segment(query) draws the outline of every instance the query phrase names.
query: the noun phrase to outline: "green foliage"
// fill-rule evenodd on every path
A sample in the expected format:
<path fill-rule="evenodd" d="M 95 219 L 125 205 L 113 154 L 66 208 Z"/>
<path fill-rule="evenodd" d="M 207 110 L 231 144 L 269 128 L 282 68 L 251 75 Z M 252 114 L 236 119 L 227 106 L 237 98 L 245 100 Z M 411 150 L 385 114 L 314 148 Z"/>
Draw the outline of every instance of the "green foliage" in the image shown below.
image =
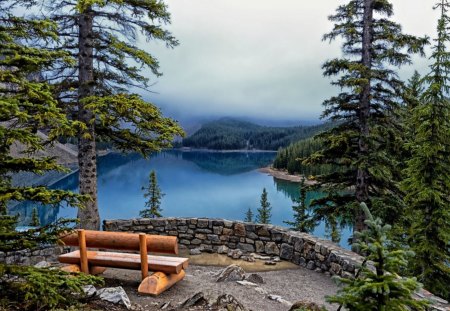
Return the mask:
<path fill-rule="evenodd" d="M 323 148 L 323 144 L 320 139 L 308 138 L 290 144 L 289 146 L 279 149 L 273 164 L 273 167 L 277 169 L 286 169 L 291 174 L 297 173 L 307 177 L 332 173 L 338 170 L 338 166 L 326 164 L 320 165 L 306 165 L 301 161 Z"/>
<path fill-rule="evenodd" d="M 303 178 L 300 184 L 300 195 L 298 199 L 293 202 L 298 204 L 293 206 L 292 206 L 294 213 L 294 221 L 284 221 L 284 223 L 290 226 L 292 230 L 297 231 L 310 233 L 315 228 L 317 224 L 315 219 L 308 212 L 308 205 L 306 202 L 306 195 L 307 191 L 305 183 L 305 178 Z"/>
<path fill-rule="evenodd" d="M 318 135 L 323 147 L 307 158 L 302 164 L 314 165 L 328 165 L 340 168 L 329 173 L 317 176 L 318 186 L 329 195 L 311 203 L 321 218 L 333 217 L 344 223 L 353 223 L 354 230 L 360 230 L 364 225 L 364 215 L 359 211 L 358 202 L 365 201 L 370 205 L 374 214 L 393 223 L 402 213 L 401 193 L 397 184 L 400 174 L 399 169 L 398 148 L 402 145 L 398 125 L 398 117 L 393 114 L 401 99 L 399 95 L 403 84 L 398 78 L 394 66 L 398 67 L 410 63 L 410 56 L 415 53 L 422 53 L 423 46 L 428 42 L 427 38 L 419 38 L 403 34 L 400 25 L 390 20 L 393 13 L 392 5 L 387 1 L 350 0 L 338 7 L 334 15 L 330 16 L 329 20 L 335 23 L 332 31 L 324 36 L 324 40 L 342 39 L 343 57 L 329 60 L 323 66 L 325 77 L 338 77 L 331 83 L 341 89 L 341 93 L 323 102 L 325 109 L 321 117 L 337 122 L 336 126 Z M 364 28 L 369 36 L 364 36 Z"/>
<path fill-rule="evenodd" d="M 267 224 L 271 223 L 270 222 L 271 216 L 271 209 L 270 202 L 268 202 L 267 193 L 266 189 L 264 187 L 261 195 L 260 204 L 260 208 L 257 209 L 258 214 L 256 216 L 256 220 L 255 218 L 256 223 Z"/>
<path fill-rule="evenodd" d="M 43 149 L 61 135 L 72 135 L 83 128 L 82 124 L 68 121 L 64 112 L 59 109 L 56 101 L 52 95 L 52 87 L 40 80 L 38 75 L 40 71 L 52 68 L 54 61 L 66 62 L 67 54 L 49 49 L 41 49 L 30 45 L 30 40 L 40 40 L 49 44 L 56 36 L 56 25 L 48 20 L 30 19 L 12 15 L 15 6 L 3 0 L 0 4 L 0 180 L 0 251 L 6 253 L 21 250 L 38 248 L 43 244 L 56 243 L 60 234 L 67 231 L 74 222 L 70 220 L 60 220 L 55 223 L 40 227 L 16 232 L 17 216 L 7 215 L 7 206 L 12 201 L 30 201 L 44 204 L 57 205 L 63 202 L 73 206 L 81 206 L 87 198 L 64 190 L 52 190 L 42 186 L 14 186 L 11 182 L 11 175 L 22 171 L 40 174 L 50 170 L 65 170 L 52 158 L 40 158 L 35 156 L 35 152 Z M 90 283 L 96 283 L 96 279 L 86 276 L 73 277 L 57 270 L 41 269 L 30 267 L 0 264 L 0 291 L 2 295 L 0 304 L 8 309 L 33 310 L 49 308 L 60 305 L 70 304 L 74 293 L 82 293 L 81 286 Z M 15 147 L 22 151 L 19 157 L 11 155 L 10 150 Z M 45 131 L 49 139 L 44 139 L 45 135 L 40 135 L 39 131 Z M 14 2 L 27 6 L 31 2 Z"/>
<path fill-rule="evenodd" d="M 244 222 L 254 222 L 254 215 L 251 209 L 252 208 L 248 208 L 247 212 L 245 214 Z"/>
<path fill-rule="evenodd" d="M 373 217 L 366 205 L 362 202 L 361 207 L 364 211 L 366 218 L 367 229 L 361 233 L 356 232 L 357 241 L 354 246 L 360 249 L 361 253 L 365 254 L 366 258 L 360 269 L 356 278 L 352 279 L 347 279 L 336 276 L 336 280 L 346 286 L 338 291 L 337 295 L 333 296 L 327 298 L 328 302 L 341 304 L 347 310 L 373 311 L 391 310 L 389 311 L 426 310 L 427 302 L 422 300 L 417 300 L 411 295 L 420 288 L 420 283 L 417 282 L 415 278 L 403 278 L 397 274 L 408 266 L 407 258 L 413 254 L 402 249 L 392 250 L 389 247 L 391 243 L 387 238 L 391 227 L 388 225 L 383 225 L 381 219 Z"/>
<path fill-rule="evenodd" d="M 35 206 L 32 211 L 31 221 L 30 222 L 29 226 L 35 227 L 39 227 L 40 226 L 40 222 L 37 208 Z"/>
<path fill-rule="evenodd" d="M 183 146 L 195 148 L 204 148 L 220 150 L 256 149 L 265 150 L 276 150 L 281 147 L 285 147 L 291 143 L 304 138 L 310 137 L 329 126 L 327 125 L 304 126 L 290 127 L 274 127 L 262 126 L 249 122 L 237 120 L 229 118 L 222 118 L 222 119 L 204 124 L 196 133 L 187 138 L 183 139 Z"/>
<path fill-rule="evenodd" d="M 409 128 L 414 129 L 414 135 L 407 146 L 411 153 L 411 158 L 407 162 L 405 173 L 406 177 L 401 186 L 406 194 L 405 199 L 408 204 L 409 226 L 408 235 L 409 243 L 416 254 L 410 267 L 410 272 L 418 277 L 428 290 L 446 299 L 450 299 L 450 250 L 449 246 L 450 236 L 450 130 L 450 102 L 448 101 L 450 84 L 450 53 L 446 47 L 450 40 L 448 31 L 450 24 L 450 18 L 448 12 L 450 5 L 447 0 L 442 0 L 435 6 L 441 10 L 437 30 L 438 34 L 431 58 L 433 62 L 430 73 L 423 80 L 426 89 L 421 93 L 417 94 L 418 102 L 413 108 L 411 117 L 407 120 Z"/>
<path fill-rule="evenodd" d="M 154 170 L 152 170 L 149 176 L 149 183 L 148 187 L 142 187 L 142 190 L 145 191 L 144 196 L 147 200 L 145 204 L 146 209 L 140 211 L 140 216 L 144 218 L 153 218 L 162 217 L 162 210 L 160 206 L 162 197 L 166 194 L 162 193 L 158 185 L 157 180 L 156 174 Z"/>
<path fill-rule="evenodd" d="M 17 308 L 21 310 L 31 310 L 52 309 L 58 307 L 63 307 L 77 304 L 79 299 L 84 296 L 83 286 L 88 285 L 100 285 L 104 283 L 97 277 L 80 273 L 76 277 L 58 269 L 40 268 L 29 266 L 21 266 L 0 264 L 0 290 L 2 294 L 0 301 L 0 306 Z M 11 306 L 11 302 L 16 302 L 12 305 Z"/>

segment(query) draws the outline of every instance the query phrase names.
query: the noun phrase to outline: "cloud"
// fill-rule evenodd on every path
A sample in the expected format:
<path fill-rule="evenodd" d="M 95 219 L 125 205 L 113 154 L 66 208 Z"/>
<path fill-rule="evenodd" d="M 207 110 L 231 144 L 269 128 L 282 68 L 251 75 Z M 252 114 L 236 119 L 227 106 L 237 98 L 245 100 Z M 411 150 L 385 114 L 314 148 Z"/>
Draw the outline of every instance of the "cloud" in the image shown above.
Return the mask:
<path fill-rule="evenodd" d="M 167 27 L 179 40 L 181 45 L 172 50 L 166 49 L 163 44 L 154 42 L 148 43 L 140 42 L 140 46 L 146 48 L 159 59 L 163 76 L 157 79 L 152 89 L 156 94 L 145 94 L 146 98 L 162 107 L 163 111 L 181 116 L 246 116 L 277 119 L 317 119 L 321 113 L 323 100 L 338 92 L 322 74 L 321 65 L 328 59 L 341 56 L 339 42 L 322 42 L 321 37 L 332 28 L 332 23 L 327 20 L 327 16 L 333 13 L 337 6 L 346 2 L 342 0 L 305 1 L 300 0 L 167 0 L 173 23 Z M 436 22 L 436 13 L 432 11 L 432 4 L 421 0 L 394 0 L 395 19 L 402 24 L 406 33 L 433 36 Z M 426 72 L 427 60 L 414 57 L 415 67 Z M 407 78 L 412 74 L 413 66 L 401 70 L 402 77 Z"/>

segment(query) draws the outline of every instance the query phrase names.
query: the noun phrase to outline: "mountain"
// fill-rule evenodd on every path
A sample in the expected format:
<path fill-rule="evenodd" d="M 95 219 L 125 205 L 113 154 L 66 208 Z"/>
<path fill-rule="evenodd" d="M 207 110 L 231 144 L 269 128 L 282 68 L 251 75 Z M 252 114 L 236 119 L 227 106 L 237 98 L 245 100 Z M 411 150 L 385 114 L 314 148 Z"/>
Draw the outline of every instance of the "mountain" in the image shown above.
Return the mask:
<path fill-rule="evenodd" d="M 254 123 L 230 118 L 224 118 L 203 124 L 199 130 L 187 138 L 183 139 L 182 144 L 184 147 L 212 149 L 219 150 L 232 150 L 243 149 L 250 150 L 254 149 L 265 150 L 276 150 L 282 147 L 286 147 L 293 142 L 310 137 L 323 130 L 331 126 L 328 124 L 324 124 L 308 126 L 280 127 L 258 125 Z"/>

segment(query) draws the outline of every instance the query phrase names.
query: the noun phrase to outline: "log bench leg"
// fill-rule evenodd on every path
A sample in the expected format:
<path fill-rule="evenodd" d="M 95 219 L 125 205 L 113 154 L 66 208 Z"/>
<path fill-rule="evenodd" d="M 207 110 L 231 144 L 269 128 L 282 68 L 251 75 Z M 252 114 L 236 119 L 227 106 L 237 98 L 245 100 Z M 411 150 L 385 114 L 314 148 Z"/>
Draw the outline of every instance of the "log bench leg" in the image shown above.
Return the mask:
<path fill-rule="evenodd" d="M 156 296 L 163 292 L 172 286 L 179 281 L 183 279 L 185 275 L 185 271 L 181 269 L 181 272 L 177 274 L 166 274 L 162 272 L 156 272 L 149 276 L 144 279 L 141 283 L 138 289 L 139 293 L 152 295 Z"/>

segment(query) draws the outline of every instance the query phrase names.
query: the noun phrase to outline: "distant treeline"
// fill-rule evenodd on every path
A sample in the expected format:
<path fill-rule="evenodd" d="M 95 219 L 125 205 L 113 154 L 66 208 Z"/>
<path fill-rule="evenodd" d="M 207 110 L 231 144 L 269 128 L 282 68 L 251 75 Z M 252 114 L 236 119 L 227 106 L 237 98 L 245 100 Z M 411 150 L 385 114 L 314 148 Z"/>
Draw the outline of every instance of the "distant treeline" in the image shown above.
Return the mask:
<path fill-rule="evenodd" d="M 203 148 L 221 150 L 246 149 L 277 150 L 299 140 L 311 137 L 317 133 L 329 127 L 329 125 L 325 124 L 310 126 L 284 127 L 271 127 L 259 125 L 249 122 L 226 118 L 204 124 L 198 131 L 191 136 L 184 139 L 182 143 L 184 147 Z"/>
<path fill-rule="evenodd" d="M 308 157 L 315 152 L 321 150 L 323 142 L 319 139 L 307 138 L 291 144 L 288 147 L 279 149 L 273 164 L 273 167 L 277 169 L 286 169 L 290 174 L 296 173 L 301 174 L 306 176 L 315 175 L 328 174 L 337 170 L 337 168 L 329 164 L 311 166 L 303 165 L 301 159 Z"/>

